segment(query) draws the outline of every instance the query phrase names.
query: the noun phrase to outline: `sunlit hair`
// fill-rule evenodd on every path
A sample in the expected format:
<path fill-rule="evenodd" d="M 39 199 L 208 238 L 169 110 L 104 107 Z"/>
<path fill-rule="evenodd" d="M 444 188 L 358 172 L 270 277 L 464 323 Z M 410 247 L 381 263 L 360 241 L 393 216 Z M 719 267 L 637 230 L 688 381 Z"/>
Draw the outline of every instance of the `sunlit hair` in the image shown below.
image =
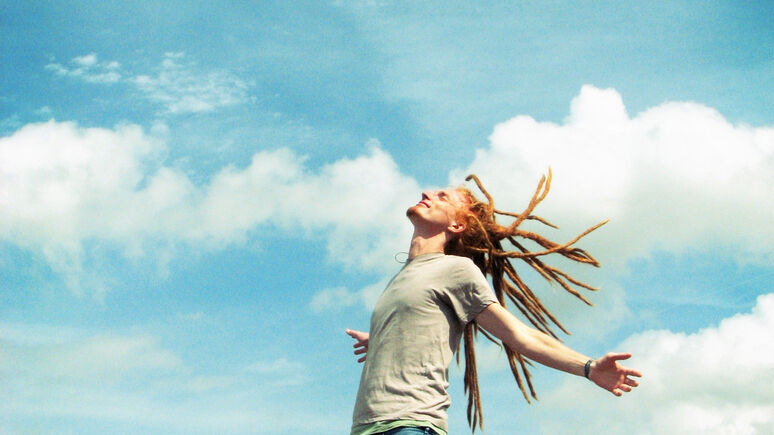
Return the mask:
<path fill-rule="evenodd" d="M 468 204 L 458 210 L 458 216 L 465 224 L 465 230 L 458 236 L 445 245 L 445 254 L 469 257 L 492 281 L 493 289 L 498 300 L 505 307 L 507 298 L 530 323 L 539 330 L 558 339 L 551 327 L 556 326 L 565 333 L 570 334 L 545 307 L 517 272 L 511 259 L 520 259 L 551 283 L 557 283 L 568 292 L 587 304 L 592 304 L 578 292 L 575 287 L 593 290 L 597 289 L 581 282 L 555 267 L 547 265 L 543 259 L 545 255 L 556 254 L 576 262 L 599 266 L 598 262 L 582 249 L 572 247 L 576 242 L 589 233 L 607 222 L 602 222 L 590 228 L 571 240 L 562 244 L 556 243 L 536 233 L 520 229 L 519 225 L 526 220 L 533 220 L 553 228 L 558 228 L 544 219 L 532 214 L 533 210 L 547 196 L 551 181 L 551 172 L 549 168 L 548 177 L 542 177 L 528 206 L 520 213 L 512 213 L 496 209 L 492 198 L 475 175 L 469 175 L 465 181 L 473 180 L 487 201 L 481 202 L 465 187 L 457 188 Z M 527 366 L 532 364 L 518 353 L 504 345 L 473 322 L 469 322 L 464 331 L 465 374 L 464 379 L 465 391 L 468 396 L 467 418 L 473 432 L 477 424 L 483 431 L 483 420 L 475 357 L 474 338 L 478 332 L 505 349 L 511 370 L 525 399 L 530 403 L 530 397 L 537 399 Z M 496 223 L 496 214 L 513 218 L 512 222 L 506 225 Z M 531 245 L 537 244 L 539 249 L 529 250 L 526 245 L 527 240 Z M 503 248 L 503 243 L 509 243 L 513 251 Z M 457 357 L 458 364 L 460 352 L 458 348 Z"/>

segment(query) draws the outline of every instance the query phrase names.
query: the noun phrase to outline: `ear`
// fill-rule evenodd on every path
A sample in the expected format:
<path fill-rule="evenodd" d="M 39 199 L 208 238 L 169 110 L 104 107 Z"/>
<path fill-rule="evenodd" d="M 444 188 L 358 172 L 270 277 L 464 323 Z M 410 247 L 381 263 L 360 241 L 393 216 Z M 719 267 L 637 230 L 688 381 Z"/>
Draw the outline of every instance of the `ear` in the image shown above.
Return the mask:
<path fill-rule="evenodd" d="M 454 220 L 447 228 L 448 229 L 446 230 L 455 235 L 457 235 L 461 233 L 465 230 L 465 226 L 462 222 Z"/>

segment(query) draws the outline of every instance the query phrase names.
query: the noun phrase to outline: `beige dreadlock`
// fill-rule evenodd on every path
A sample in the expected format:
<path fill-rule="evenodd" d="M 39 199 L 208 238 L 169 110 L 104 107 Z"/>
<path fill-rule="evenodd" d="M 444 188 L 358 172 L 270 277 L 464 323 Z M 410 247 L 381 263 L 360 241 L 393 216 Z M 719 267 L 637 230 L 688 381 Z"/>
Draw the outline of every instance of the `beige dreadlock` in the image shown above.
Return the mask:
<path fill-rule="evenodd" d="M 535 233 L 518 229 L 519 225 L 526 220 L 534 220 L 554 228 L 558 228 L 544 219 L 532 214 L 533 210 L 547 195 L 551 182 L 551 171 L 549 167 L 548 177 L 543 176 L 527 208 L 519 214 L 511 213 L 496 209 L 492 198 L 476 175 L 469 175 L 465 181 L 473 180 L 486 198 L 486 203 L 478 201 L 470 191 L 462 186 L 459 190 L 469 202 L 468 210 L 461 211 L 461 217 L 466 223 L 464 232 L 445 246 L 445 254 L 470 257 L 484 274 L 491 276 L 494 292 L 501 305 L 506 306 L 506 296 L 533 326 L 539 330 L 558 339 L 548 320 L 565 333 L 570 334 L 553 315 L 549 312 L 519 275 L 511 262 L 513 258 L 522 260 L 550 282 L 556 282 L 567 291 L 588 305 L 593 305 L 575 289 L 573 285 L 592 290 L 597 289 L 577 280 L 566 273 L 543 262 L 540 257 L 550 254 L 557 254 L 574 261 L 599 267 L 599 263 L 585 251 L 571 246 L 579 240 L 608 221 L 602 222 L 588 229 L 568 242 L 559 244 Z M 474 338 L 479 331 L 488 339 L 505 348 L 511 370 L 526 401 L 530 403 L 530 397 L 537 399 L 527 366 L 532 364 L 517 352 L 502 344 L 472 321 L 464 329 L 465 366 L 464 384 L 468 399 L 467 416 L 469 424 L 474 432 L 477 423 L 483 431 L 483 419 L 475 357 Z M 496 223 L 496 214 L 516 218 L 510 225 L 503 226 Z M 526 239 L 540 245 L 542 250 L 530 251 L 521 242 Z M 502 248 L 503 240 L 511 243 L 517 250 L 509 251 Z M 459 350 L 456 358 L 459 364 Z"/>

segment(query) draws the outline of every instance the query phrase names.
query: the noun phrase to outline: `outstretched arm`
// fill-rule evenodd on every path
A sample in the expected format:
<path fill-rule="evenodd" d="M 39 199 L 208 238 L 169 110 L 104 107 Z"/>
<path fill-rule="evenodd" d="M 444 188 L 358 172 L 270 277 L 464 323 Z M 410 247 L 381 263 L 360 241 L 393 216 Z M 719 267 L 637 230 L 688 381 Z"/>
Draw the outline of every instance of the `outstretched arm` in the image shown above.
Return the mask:
<path fill-rule="evenodd" d="M 366 360 L 366 353 L 368 349 L 369 337 L 369 333 L 355 330 L 346 329 L 345 332 L 357 341 L 353 346 L 355 349 L 354 354 L 357 355 L 363 354 L 363 356 L 358 359 L 357 362 L 361 363 Z"/>
<path fill-rule="evenodd" d="M 576 375 L 584 376 L 585 364 L 590 358 L 564 345 L 552 337 L 526 325 L 515 317 L 499 303 L 492 303 L 476 317 L 475 322 L 500 340 L 511 349 L 541 364 Z M 592 361 L 590 368 L 589 377 L 594 383 L 617 396 L 621 396 L 623 392 L 628 392 L 638 385 L 637 381 L 631 378 L 643 376 L 640 372 L 620 365 L 617 361 L 627 359 L 632 355 L 627 353 L 608 353 L 603 357 Z"/>

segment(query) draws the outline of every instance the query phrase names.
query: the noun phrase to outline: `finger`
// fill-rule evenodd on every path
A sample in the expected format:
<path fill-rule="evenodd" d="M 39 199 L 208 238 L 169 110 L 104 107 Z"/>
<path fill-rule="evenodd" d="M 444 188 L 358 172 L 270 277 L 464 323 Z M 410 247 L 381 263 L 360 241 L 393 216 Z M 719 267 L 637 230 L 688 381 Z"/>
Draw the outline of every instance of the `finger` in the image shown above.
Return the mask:
<path fill-rule="evenodd" d="M 356 361 L 359 363 L 361 363 L 365 361 L 366 360 L 366 356 L 364 356 L 360 358 Z"/>
<path fill-rule="evenodd" d="M 639 384 L 636 380 L 625 378 L 624 383 L 632 387 L 637 387 Z"/>
<path fill-rule="evenodd" d="M 618 397 L 622 396 L 622 391 L 618 389 L 615 389 L 611 391 L 611 393 Z"/>
<path fill-rule="evenodd" d="M 642 373 L 640 371 L 633 369 L 626 368 L 625 370 L 625 374 L 628 376 L 631 376 L 642 377 Z"/>
<path fill-rule="evenodd" d="M 361 347 L 366 346 L 369 344 L 365 341 L 359 341 L 355 343 L 354 342 L 353 347 Z"/>
<path fill-rule="evenodd" d="M 625 392 L 630 392 L 632 389 L 632 387 L 626 384 L 624 384 L 619 387 L 620 389 L 621 390 Z"/>
<path fill-rule="evenodd" d="M 628 359 L 633 355 L 630 353 L 610 353 L 604 356 L 614 361 L 624 360 Z"/>
<path fill-rule="evenodd" d="M 345 331 L 348 335 L 354 339 L 358 340 L 362 340 L 364 338 L 365 334 L 364 332 L 355 330 L 347 329 Z"/>
<path fill-rule="evenodd" d="M 356 355 L 363 354 L 367 352 L 367 350 L 366 348 L 362 348 L 354 351 L 355 356 Z"/>

